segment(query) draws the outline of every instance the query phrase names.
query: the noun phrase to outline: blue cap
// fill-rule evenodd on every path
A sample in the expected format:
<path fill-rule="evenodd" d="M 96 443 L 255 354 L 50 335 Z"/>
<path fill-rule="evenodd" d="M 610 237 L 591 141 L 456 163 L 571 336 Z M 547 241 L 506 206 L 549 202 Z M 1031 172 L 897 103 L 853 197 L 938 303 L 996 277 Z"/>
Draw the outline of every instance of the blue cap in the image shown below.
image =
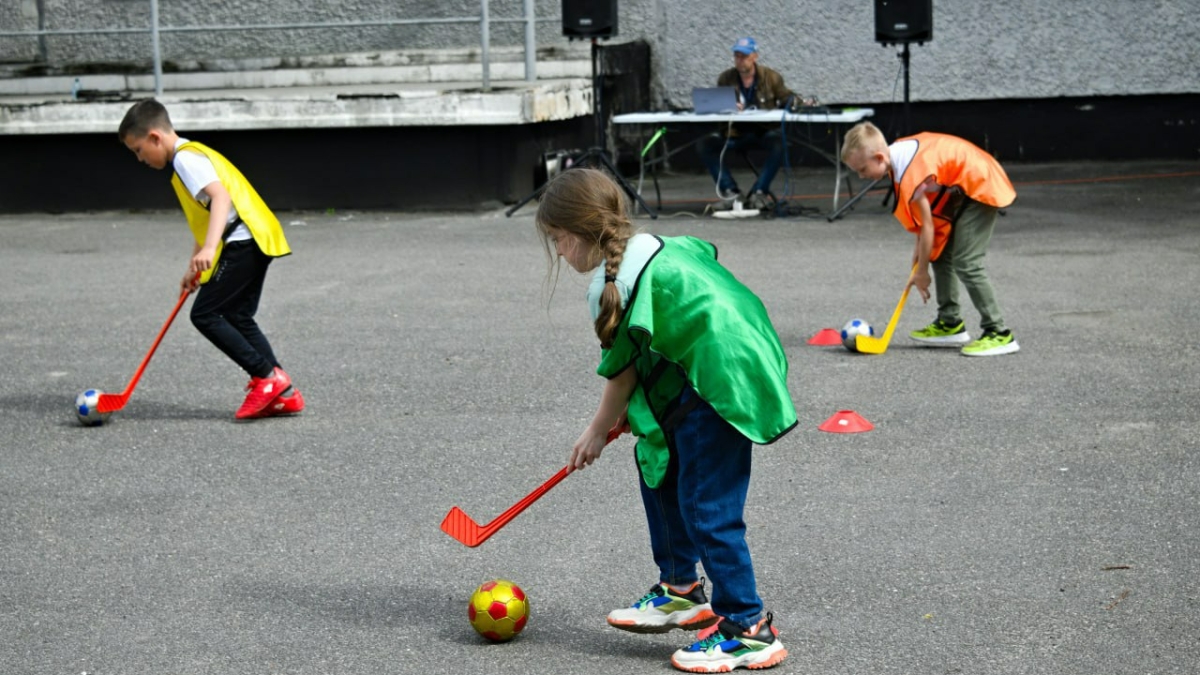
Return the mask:
<path fill-rule="evenodd" d="M 747 54 L 757 53 L 758 49 L 755 39 L 751 37 L 742 37 L 732 46 L 732 51 L 736 53 Z"/>

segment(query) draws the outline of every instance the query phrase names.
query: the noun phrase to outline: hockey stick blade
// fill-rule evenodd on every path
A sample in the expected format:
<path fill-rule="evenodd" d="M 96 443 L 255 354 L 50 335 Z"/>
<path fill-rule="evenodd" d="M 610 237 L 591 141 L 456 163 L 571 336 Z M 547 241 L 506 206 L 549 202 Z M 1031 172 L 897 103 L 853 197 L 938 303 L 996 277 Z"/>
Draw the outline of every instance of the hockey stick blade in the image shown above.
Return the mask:
<path fill-rule="evenodd" d="M 441 530 L 465 545 L 472 548 L 481 544 L 483 540 L 480 536 L 483 529 L 467 514 L 455 505 L 447 514 L 441 524 Z"/>

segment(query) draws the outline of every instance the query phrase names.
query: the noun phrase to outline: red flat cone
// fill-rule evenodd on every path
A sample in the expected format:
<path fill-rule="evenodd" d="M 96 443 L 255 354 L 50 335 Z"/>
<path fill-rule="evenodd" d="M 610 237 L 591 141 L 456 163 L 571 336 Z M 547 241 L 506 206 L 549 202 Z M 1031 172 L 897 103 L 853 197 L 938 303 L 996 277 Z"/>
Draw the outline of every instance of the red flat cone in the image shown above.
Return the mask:
<path fill-rule="evenodd" d="M 819 330 L 806 344 L 820 346 L 840 346 L 843 344 L 838 330 L 831 328 L 826 328 Z"/>
<path fill-rule="evenodd" d="M 833 433 L 852 433 L 865 432 L 873 430 L 873 425 L 853 410 L 843 410 L 837 412 L 818 427 L 821 431 Z"/>

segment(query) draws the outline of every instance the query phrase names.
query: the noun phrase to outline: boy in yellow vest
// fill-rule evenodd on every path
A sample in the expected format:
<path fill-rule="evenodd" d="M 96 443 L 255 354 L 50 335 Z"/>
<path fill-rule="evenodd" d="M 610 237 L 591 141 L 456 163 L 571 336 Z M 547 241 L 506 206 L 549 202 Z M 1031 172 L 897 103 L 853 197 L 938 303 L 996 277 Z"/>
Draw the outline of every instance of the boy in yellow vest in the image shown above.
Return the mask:
<path fill-rule="evenodd" d="M 932 324 L 909 334 L 914 341 L 934 346 L 962 346 L 961 353 L 967 356 L 993 356 L 1018 352 L 1020 346 L 1007 326 L 983 264 L 999 210 L 1012 204 L 1017 194 L 1003 169 L 991 155 L 960 137 L 935 133 L 920 133 L 888 143 L 876 125 L 864 121 L 848 131 L 842 151 L 842 162 L 865 179 L 877 180 L 890 175 L 897 198 L 894 215 L 907 230 L 917 235 L 912 261 L 915 268 L 907 285 L 916 287 L 925 301 L 929 300 L 930 266 L 936 286 L 938 316 Z M 976 309 L 980 312 L 982 335 L 972 342 L 962 320 L 956 278 L 961 281 Z"/>
<path fill-rule="evenodd" d="M 123 118 L 118 131 L 120 140 L 142 162 L 155 169 L 173 168 L 172 183 L 196 242 L 180 288 L 192 292 L 200 289 L 191 311 L 191 321 L 205 337 L 250 375 L 246 398 L 234 416 L 240 420 L 301 412 L 305 402 L 279 364 L 269 343 L 254 319 L 268 267 L 272 259 L 291 253 L 280 223 L 243 175 L 231 163 L 213 149 L 178 136 L 163 105 L 152 98 L 135 103 Z"/>

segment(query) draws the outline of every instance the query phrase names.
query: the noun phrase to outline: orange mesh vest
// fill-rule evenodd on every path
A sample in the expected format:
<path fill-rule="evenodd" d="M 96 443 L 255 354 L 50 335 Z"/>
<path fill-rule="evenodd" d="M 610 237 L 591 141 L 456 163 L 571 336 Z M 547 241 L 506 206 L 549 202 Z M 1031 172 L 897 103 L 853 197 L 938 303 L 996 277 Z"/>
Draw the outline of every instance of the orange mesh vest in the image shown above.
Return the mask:
<path fill-rule="evenodd" d="M 926 132 L 899 139 L 896 141 L 915 140 L 918 144 L 917 151 L 901 176 L 893 177 L 897 198 L 894 214 L 907 231 L 919 233 L 920 222 L 910 203 L 918 187 L 932 176 L 938 185 L 948 188 L 956 188 L 968 198 L 998 208 L 1008 207 L 1015 199 L 1016 193 L 1004 170 L 992 156 L 970 142 L 955 136 Z M 953 214 L 947 208 L 951 199 L 930 199 L 934 217 L 934 239 L 930 260 L 936 260 L 940 255 L 950 234 Z"/>

